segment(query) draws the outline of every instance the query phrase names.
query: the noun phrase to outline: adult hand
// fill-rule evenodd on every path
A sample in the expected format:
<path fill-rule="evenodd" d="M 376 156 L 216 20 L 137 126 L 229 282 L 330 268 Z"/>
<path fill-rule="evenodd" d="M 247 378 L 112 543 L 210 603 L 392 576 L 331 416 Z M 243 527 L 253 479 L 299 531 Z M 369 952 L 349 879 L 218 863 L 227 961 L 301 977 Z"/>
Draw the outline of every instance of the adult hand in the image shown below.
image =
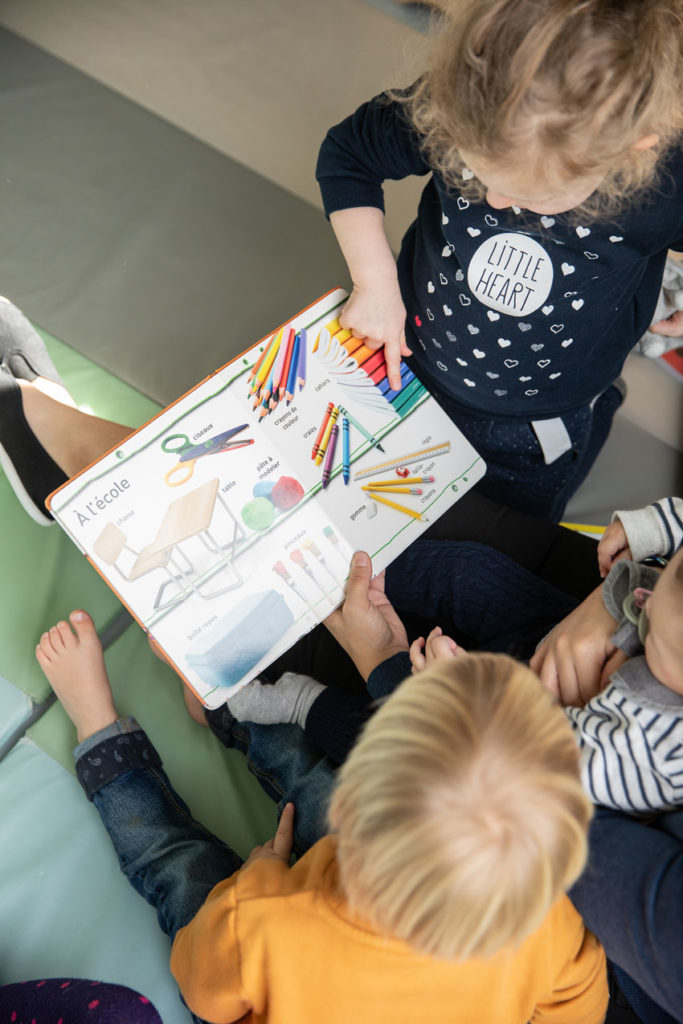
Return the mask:
<path fill-rule="evenodd" d="M 354 336 L 364 341 L 368 348 L 378 349 L 384 345 L 388 379 L 392 389 L 399 390 L 401 382 L 400 364 L 402 356 L 410 355 L 411 351 L 407 346 L 405 336 L 406 311 L 401 296 L 397 277 L 394 272 L 387 280 L 380 281 L 374 280 L 367 286 L 354 285 L 352 292 L 339 318 L 341 326 L 351 331 Z"/>
<path fill-rule="evenodd" d="M 657 334 L 670 337 L 683 337 L 683 311 L 677 310 L 668 317 L 658 321 L 650 326 L 650 331 Z"/>
<path fill-rule="evenodd" d="M 619 520 L 614 520 L 606 529 L 598 544 L 597 554 L 601 578 L 605 578 L 614 562 L 625 557 L 631 558 L 631 552 L 623 525 Z"/>
<path fill-rule="evenodd" d="M 294 804 L 290 802 L 285 805 L 274 837 L 262 845 L 254 848 L 242 866 L 243 868 L 260 859 L 270 859 L 279 860 L 289 865 L 293 842 L 293 827 L 295 810 Z"/>
<path fill-rule="evenodd" d="M 406 631 L 401 621 L 384 592 L 384 572 L 372 579 L 372 567 L 369 555 L 364 552 L 356 552 L 353 557 L 344 604 L 325 619 L 324 624 L 352 659 L 358 670 L 366 681 L 373 669 L 382 662 L 396 653 L 409 650 Z"/>
<path fill-rule="evenodd" d="M 426 639 L 419 637 L 410 645 L 410 656 L 413 674 L 418 672 L 437 661 L 450 659 L 459 655 L 463 655 L 467 653 L 451 638 L 443 634 L 441 627 L 434 627 Z"/>
<path fill-rule="evenodd" d="M 530 666 L 539 676 L 544 686 L 564 705 L 581 707 L 604 688 L 610 675 L 626 661 L 626 655 L 611 642 L 610 638 L 618 625 L 605 607 L 602 597 L 602 589 L 600 586 L 560 623 L 538 649 L 530 661 Z"/>

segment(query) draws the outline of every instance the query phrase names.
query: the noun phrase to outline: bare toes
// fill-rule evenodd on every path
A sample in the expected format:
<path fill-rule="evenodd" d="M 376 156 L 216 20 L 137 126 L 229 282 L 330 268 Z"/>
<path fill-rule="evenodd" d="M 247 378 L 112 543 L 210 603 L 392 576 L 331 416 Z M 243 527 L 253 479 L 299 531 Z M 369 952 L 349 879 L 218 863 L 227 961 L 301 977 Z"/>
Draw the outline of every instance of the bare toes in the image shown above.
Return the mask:
<path fill-rule="evenodd" d="M 80 609 L 72 612 L 69 618 L 72 625 L 75 631 L 77 638 L 80 643 L 88 643 L 94 640 L 99 640 L 94 623 L 90 615 L 86 612 Z"/>

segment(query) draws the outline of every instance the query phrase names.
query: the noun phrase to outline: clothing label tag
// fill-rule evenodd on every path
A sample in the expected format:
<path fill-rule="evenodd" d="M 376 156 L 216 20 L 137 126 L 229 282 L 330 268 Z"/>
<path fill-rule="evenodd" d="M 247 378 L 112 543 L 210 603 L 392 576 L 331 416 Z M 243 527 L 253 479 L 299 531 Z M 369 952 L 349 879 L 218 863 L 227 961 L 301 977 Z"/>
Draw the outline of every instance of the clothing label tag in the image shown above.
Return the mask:
<path fill-rule="evenodd" d="M 530 422 L 543 452 L 545 464 L 550 464 L 562 455 L 572 449 L 571 439 L 562 419 L 560 417 Z"/>

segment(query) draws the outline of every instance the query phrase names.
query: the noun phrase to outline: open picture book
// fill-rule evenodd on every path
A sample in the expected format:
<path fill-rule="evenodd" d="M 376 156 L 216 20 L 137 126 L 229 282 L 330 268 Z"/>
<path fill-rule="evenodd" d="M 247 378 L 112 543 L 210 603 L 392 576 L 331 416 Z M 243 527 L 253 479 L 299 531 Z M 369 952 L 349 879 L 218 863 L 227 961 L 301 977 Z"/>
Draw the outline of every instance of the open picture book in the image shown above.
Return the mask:
<path fill-rule="evenodd" d="M 380 572 L 485 473 L 484 462 L 405 364 L 401 368 L 401 388 L 390 388 L 383 350 L 373 351 L 340 327 L 338 317 L 348 294 L 336 288 L 195 387 L 50 496 L 50 512 L 207 707 L 215 707 L 270 664 L 342 602 L 352 552 L 361 549 L 371 554 L 374 572 Z"/>

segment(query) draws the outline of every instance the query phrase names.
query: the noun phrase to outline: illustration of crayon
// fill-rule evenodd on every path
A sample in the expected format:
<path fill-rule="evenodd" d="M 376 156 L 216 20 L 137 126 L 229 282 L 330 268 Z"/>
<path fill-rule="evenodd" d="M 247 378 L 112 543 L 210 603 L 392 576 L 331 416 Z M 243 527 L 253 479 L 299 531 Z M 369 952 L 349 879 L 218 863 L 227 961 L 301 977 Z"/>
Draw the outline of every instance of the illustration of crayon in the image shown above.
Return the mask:
<path fill-rule="evenodd" d="M 318 453 L 321 441 L 323 437 L 330 417 L 334 407 L 334 403 L 329 401 L 319 431 L 313 446 L 311 458 L 315 459 Z"/>
<path fill-rule="evenodd" d="M 338 407 L 333 407 L 332 411 L 329 418 L 325 432 L 318 448 L 318 452 L 315 458 L 315 464 L 319 466 L 322 461 L 329 442 L 333 427 L 335 426 L 339 411 Z"/>
<path fill-rule="evenodd" d="M 350 452 L 349 429 L 349 423 L 348 416 L 344 415 L 342 422 L 342 439 L 343 443 L 342 458 L 342 474 L 345 485 L 348 485 L 350 480 Z"/>
<path fill-rule="evenodd" d="M 339 428 L 338 424 L 334 423 L 332 427 L 326 453 L 322 477 L 322 490 L 328 486 L 333 466 L 337 439 Z"/>

